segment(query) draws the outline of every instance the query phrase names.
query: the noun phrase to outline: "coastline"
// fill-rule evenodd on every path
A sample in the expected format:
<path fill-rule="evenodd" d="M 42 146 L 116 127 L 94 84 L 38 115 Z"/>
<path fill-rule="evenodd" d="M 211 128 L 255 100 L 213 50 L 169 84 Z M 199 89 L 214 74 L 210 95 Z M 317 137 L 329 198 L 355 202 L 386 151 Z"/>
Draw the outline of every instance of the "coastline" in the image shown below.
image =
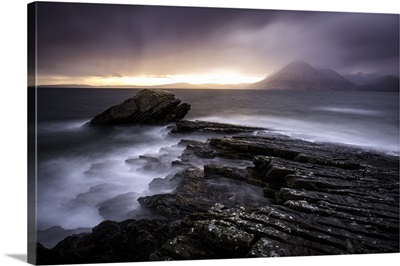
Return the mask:
<path fill-rule="evenodd" d="M 179 160 L 172 162 L 171 167 L 180 168 L 178 174 L 162 179 L 153 180 L 152 186 L 167 185 L 174 189 L 172 193 L 160 194 L 139 198 L 139 203 L 148 213 L 144 220 L 117 222 L 104 221 L 93 229 L 92 234 L 81 234 L 68 237 L 51 250 L 38 246 L 39 264 L 58 263 L 165 260 L 184 260 L 256 257 L 386 253 L 399 252 L 398 216 L 399 188 L 399 164 L 398 157 L 336 144 L 307 142 L 276 134 L 257 136 L 254 132 L 258 128 L 253 128 L 209 122 L 179 121 L 170 134 L 179 135 L 185 148 Z M 205 142 L 190 140 L 190 132 L 215 134 Z M 129 253 L 127 249 L 140 249 L 144 243 L 147 249 Z M 204 162 L 204 170 L 196 167 L 199 161 Z M 158 161 L 148 158 L 148 165 Z M 135 237 L 141 231 L 143 237 Z M 254 193 L 262 193 L 255 198 Z M 223 160 L 216 163 L 215 158 Z"/>

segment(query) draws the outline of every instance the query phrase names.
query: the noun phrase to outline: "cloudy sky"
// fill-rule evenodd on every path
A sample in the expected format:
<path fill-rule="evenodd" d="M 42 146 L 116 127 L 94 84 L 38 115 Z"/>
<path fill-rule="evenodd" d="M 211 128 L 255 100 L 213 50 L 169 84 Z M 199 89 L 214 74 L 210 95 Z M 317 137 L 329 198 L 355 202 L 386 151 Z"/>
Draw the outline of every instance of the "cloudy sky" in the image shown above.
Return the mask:
<path fill-rule="evenodd" d="M 302 60 L 316 67 L 332 68 L 340 73 L 375 72 L 382 74 L 397 74 L 399 69 L 399 15 L 384 14 L 342 13 L 297 11 L 278 11 L 234 9 L 174 7 L 58 3 L 39 3 L 37 7 L 37 81 L 39 85 L 52 84 L 126 85 L 130 84 L 147 85 L 181 82 L 198 83 L 229 83 L 256 82 L 294 60 Z"/>

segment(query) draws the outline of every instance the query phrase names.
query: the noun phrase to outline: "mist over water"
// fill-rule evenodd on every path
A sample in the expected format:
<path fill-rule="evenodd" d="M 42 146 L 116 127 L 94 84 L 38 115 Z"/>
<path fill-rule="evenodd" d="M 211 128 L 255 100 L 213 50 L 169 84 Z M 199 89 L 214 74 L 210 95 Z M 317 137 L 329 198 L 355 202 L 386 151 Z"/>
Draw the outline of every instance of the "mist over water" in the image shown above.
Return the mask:
<path fill-rule="evenodd" d="M 193 108 L 193 112 L 189 113 L 188 118 L 195 119 L 246 125 L 251 126 L 264 127 L 285 135 L 309 141 L 341 143 L 395 155 L 399 155 L 399 92 L 345 92 L 327 91 L 323 92 L 317 91 L 241 91 L 212 91 L 207 99 L 200 99 L 201 103 Z M 183 93 L 181 98 L 190 101 L 195 99 L 192 95 L 188 97 Z M 176 90 L 176 95 L 181 96 Z"/>
<path fill-rule="evenodd" d="M 136 199 L 141 196 L 170 192 L 171 188 L 158 191 L 150 190 L 149 183 L 155 178 L 163 178 L 174 173 L 180 169 L 171 167 L 171 162 L 178 159 L 185 147 L 178 145 L 181 136 L 170 134 L 167 126 L 144 126 L 118 127 L 106 129 L 95 129 L 82 126 L 95 115 L 116 104 L 136 94 L 135 90 L 57 89 L 39 89 L 38 98 L 38 128 L 37 217 L 39 230 L 58 225 L 66 229 L 95 226 L 104 219 L 118 220 L 140 217 L 141 211 Z M 303 92 L 203 90 L 170 90 L 183 101 L 191 104 L 191 110 L 186 118 L 206 120 L 263 127 L 294 137 L 312 141 L 323 141 L 344 143 L 393 154 L 399 155 L 399 112 L 398 93 L 352 92 Z M 206 140 L 208 136 L 191 134 L 190 138 Z M 151 162 L 152 158 L 158 158 L 153 168 Z"/>
<path fill-rule="evenodd" d="M 313 142 L 322 142 L 341 143 L 371 150 L 378 151 L 393 155 L 399 155 L 398 125 L 388 125 L 379 121 L 369 124 L 365 121 L 360 121 L 366 119 L 363 117 L 340 121 L 339 119 L 333 120 L 328 116 L 325 120 L 321 118 L 313 120 L 303 119 L 303 120 L 278 116 L 272 117 L 239 115 L 234 117 L 222 116 L 215 116 L 199 117 L 199 120 L 203 120 L 236 124 L 244 124 L 250 126 L 265 127 L 281 134 L 295 138 Z M 257 133 L 268 133 L 267 131 Z M 385 130 L 381 130 L 384 126 Z"/>
<path fill-rule="evenodd" d="M 172 160 L 176 160 L 183 148 L 176 145 L 180 140 L 165 136 L 168 132 L 165 127 L 148 127 L 116 128 L 108 132 L 103 132 L 89 128 L 78 128 L 71 126 L 77 122 L 66 123 L 65 128 L 55 127 L 52 132 L 47 128 L 42 132 L 38 130 L 38 199 L 38 229 L 44 229 L 54 225 L 59 225 L 68 229 L 94 226 L 106 218 L 113 218 L 106 214 L 100 216 L 99 209 L 105 201 L 113 199 L 119 195 L 130 193 L 131 203 L 124 206 L 126 214 L 138 208 L 136 199 L 141 196 L 149 194 L 148 184 L 155 178 L 164 177 L 172 171 L 170 164 Z M 164 163 L 165 167 L 143 170 L 144 162 L 137 158 L 142 155 L 159 156 L 164 154 L 169 154 Z M 115 200 L 114 205 L 118 208 L 118 201 L 125 200 L 120 198 Z M 135 164 L 129 163 L 129 159 L 138 159 Z"/>

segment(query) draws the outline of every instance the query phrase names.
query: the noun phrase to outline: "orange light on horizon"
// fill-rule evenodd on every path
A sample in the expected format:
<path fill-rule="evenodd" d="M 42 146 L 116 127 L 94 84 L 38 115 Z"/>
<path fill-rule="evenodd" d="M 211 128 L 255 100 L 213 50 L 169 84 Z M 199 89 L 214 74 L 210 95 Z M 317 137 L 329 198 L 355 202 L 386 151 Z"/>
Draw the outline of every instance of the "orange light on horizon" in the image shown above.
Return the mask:
<path fill-rule="evenodd" d="M 149 86 L 165 84 L 182 83 L 188 83 L 196 85 L 201 84 L 232 84 L 249 83 L 253 83 L 258 81 L 262 79 L 262 77 L 245 76 L 240 74 L 225 72 L 226 73 L 204 74 L 173 75 L 161 76 L 163 77 L 146 76 L 128 77 L 130 76 L 118 77 L 96 78 L 90 78 L 86 81 L 91 84 L 102 85 L 130 85 Z"/>
<path fill-rule="evenodd" d="M 223 85 L 230 84 L 253 83 L 261 80 L 263 77 L 248 76 L 246 75 L 230 72 L 219 72 L 221 73 L 203 74 L 172 75 L 158 76 L 149 75 L 147 76 L 133 76 L 111 77 L 91 77 L 81 78 L 59 77 L 44 77 L 38 81 L 40 85 L 76 84 L 96 86 L 130 86 L 134 85 L 141 86 L 149 86 L 169 84 L 180 83 L 187 83 L 195 85 L 204 84 L 218 84 Z"/>

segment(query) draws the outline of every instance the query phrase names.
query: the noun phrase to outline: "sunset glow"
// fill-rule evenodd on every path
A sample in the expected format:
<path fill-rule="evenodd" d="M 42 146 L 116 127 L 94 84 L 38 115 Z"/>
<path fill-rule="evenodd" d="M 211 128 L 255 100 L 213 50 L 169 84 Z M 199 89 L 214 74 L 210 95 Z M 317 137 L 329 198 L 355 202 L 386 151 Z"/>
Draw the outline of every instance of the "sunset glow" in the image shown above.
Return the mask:
<path fill-rule="evenodd" d="M 39 84 L 53 85 L 58 84 L 76 84 L 96 86 L 130 86 L 134 85 L 143 86 L 149 86 L 179 83 L 188 83 L 196 85 L 203 84 L 234 84 L 251 83 L 259 81 L 265 77 L 247 76 L 231 72 L 224 72 L 222 73 L 204 74 L 194 75 L 196 74 L 182 75 L 170 75 L 158 76 L 154 75 L 144 76 L 133 76 L 111 77 L 98 77 L 76 78 L 72 80 L 67 77 L 53 77 L 45 78 L 39 81 Z"/>
<path fill-rule="evenodd" d="M 88 79 L 88 83 L 96 85 L 136 85 L 151 86 L 155 85 L 164 84 L 181 83 L 181 82 L 193 84 L 205 84 L 209 83 L 218 84 L 232 84 L 249 83 L 258 81 L 262 79 L 262 77 L 255 77 L 243 76 L 238 74 L 230 73 L 220 73 L 221 74 L 185 75 L 168 75 L 161 77 L 148 76 L 128 77 L 130 76 L 124 77 L 94 78 Z"/>

